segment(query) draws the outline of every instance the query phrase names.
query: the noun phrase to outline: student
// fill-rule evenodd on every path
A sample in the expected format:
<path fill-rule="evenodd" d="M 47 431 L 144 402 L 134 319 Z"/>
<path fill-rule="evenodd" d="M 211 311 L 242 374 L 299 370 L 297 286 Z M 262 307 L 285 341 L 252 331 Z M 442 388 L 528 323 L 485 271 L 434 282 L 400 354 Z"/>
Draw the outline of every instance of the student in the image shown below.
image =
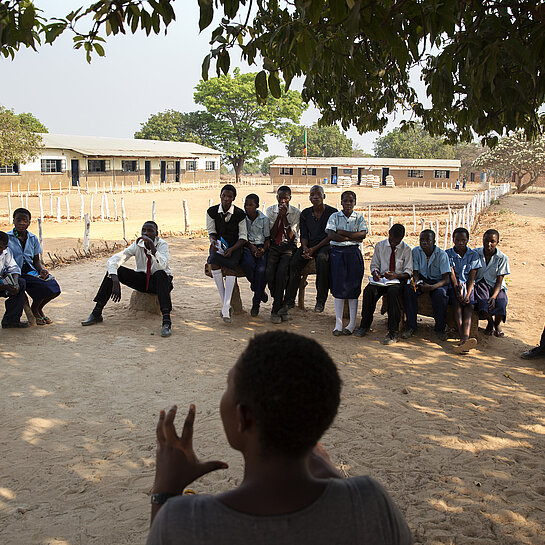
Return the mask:
<path fill-rule="evenodd" d="M 21 277 L 26 283 L 26 291 L 32 299 L 31 310 L 36 320 L 36 325 L 44 325 L 51 324 L 52 320 L 42 312 L 45 305 L 61 294 L 60 286 L 44 267 L 40 257 L 42 250 L 38 237 L 28 231 L 31 220 L 31 212 L 24 208 L 18 208 L 13 213 L 14 228 L 7 233 L 9 238 L 8 246 L 14 259 L 21 271 Z"/>
<path fill-rule="evenodd" d="M 271 322 L 277 324 L 290 319 L 289 312 L 289 307 L 285 298 L 285 292 L 288 282 L 290 261 L 296 250 L 297 236 L 299 228 L 300 211 L 289 203 L 291 199 L 291 189 L 287 186 L 280 186 L 277 191 L 277 204 L 268 208 L 266 214 L 270 222 L 270 228 L 271 244 L 267 262 L 266 275 L 270 293 L 273 299 L 271 314 Z"/>
<path fill-rule="evenodd" d="M 246 215 L 244 211 L 233 204 L 237 193 L 234 185 L 228 184 L 222 187 L 220 194 L 220 204 L 212 206 L 207 210 L 206 223 L 210 241 L 210 248 L 208 262 L 211 266 L 213 278 L 217 287 L 222 307 L 221 315 L 225 323 L 231 323 L 231 299 L 236 280 L 236 269 L 241 261 L 243 248 L 247 241 L 246 222 Z M 225 274 L 225 285 L 223 278 L 223 270 Z"/>
<path fill-rule="evenodd" d="M 297 543 L 319 545 L 346 545 L 361 544 L 386 545 L 410 545 L 412 541 L 410 530 L 396 505 L 379 483 L 367 476 L 343 479 L 318 441 L 334 420 L 339 406 L 341 383 L 334 361 L 315 340 L 283 331 L 272 331 L 253 337 L 228 375 L 226 388 L 220 403 L 220 413 L 226 438 L 230 446 L 242 454 L 245 466 L 243 479 L 238 487 L 216 495 L 181 495 L 185 488 L 202 475 L 229 466 L 221 461 L 199 461 L 192 446 L 196 406 L 191 405 L 180 438 L 174 426 L 177 407 L 173 406 L 167 413 L 161 410 L 156 431 L 157 441 L 156 475 L 152 491 L 152 522 L 146 545 L 215 545 L 219 543 L 243 545 L 290 545 Z"/>
<path fill-rule="evenodd" d="M 377 285 L 370 282 L 365 288 L 363 294 L 362 319 L 356 335 L 362 337 L 369 332 L 372 322 L 377 302 L 381 296 L 387 295 L 388 317 L 388 333 L 382 344 L 389 345 L 397 342 L 399 334 L 399 325 L 402 314 L 402 306 L 403 290 L 412 273 L 413 268 L 412 253 L 411 247 L 402 240 L 405 235 L 405 227 L 400 224 L 395 224 L 390 228 L 388 239 L 381 240 L 376 244 L 371 263 L 371 274 L 374 282 L 394 281 L 388 285 Z"/>
<path fill-rule="evenodd" d="M 169 256 L 168 243 L 158 236 L 158 225 L 153 221 L 148 221 L 143 224 L 140 237 L 128 247 L 108 259 L 107 264 L 107 272 L 94 299 L 95 307 L 87 319 L 81 322 L 82 326 L 88 326 L 103 322 L 102 310 L 110 298 L 115 302 L 119 302 L 121 298 L 121 283 L 133 289 L 141 292 L 157 294 L 162 317 L 161 337 L 167 337 L 171 336 L 171 318 L 170 313 L 172 309 L 170 293 L 173 288 L 172 279 L 169 267 Z M 135 257 L 136 271 L 122 266 L 132 256 Z"/>
<path fill-rule="evenodd" d="M 494 334 L 497 338 L 505 336 L 500 324 L 506 320 L 506 308 L 508 300 L 506 292 L 507 288 L 504 277 L 510 273 L 508 257 L 497 248 L 500 239 L 498 230 L 490 229 L 483 234 L 483 247 L 475 249 L 481 259 L 482 267 L 477 271 L 474 290 L 477 303 L 477 310 L 483 318 L 487 319 L 488 323 L 484 332 L 488 335 Z"/>
<path fill-rule="evenodd" d="M 21 318 L 24 306 L 26 281 L 20 277 L 20 269 L 14 259 L 8 247 L 9 238 L 6 232 L 0 231 L 0 297 L 6 298 L 5 305 L 6 310 L 2 320 L 2 328 L 25 328 L 29 326 L 28 322 L 21 322 Z"/>
<path fill-rule="evenodd" d="M 449 297 L 449 303 L 453 305 L 455 319 L 461 342 L 453 349 L 457 353 L 465 353 L 477 346 L 477 339 L 469 337 L 473 310 L 475 302 L 474 285 L 477 271 L 482 265 L 479 255 L 467 246 L 469 239 L 469 231 L 462 227 L 457 227 L 453 233 L 454 247 L 446 250 L 451 265 L 451 282 L 448 289 Z"/>
<path fill-rule="evenodd" d="M 448 336 L 446 330 L 446 317 L 448 302 L 448 287 L 450 280 L 450 262 L 447 253 L 435 245 L 435 232 L 427 228 L 420 233 L 419 246 L 412 249 L 413 267 L 413 280 L 411 284 L 406 286 L 404 292 L 404 302 L 406 318 L 406 327 L 401 337 L 406 339 L 412 336 L 417 330 L 418 299 L 428 293 L 431 300 L 435 322 L 434 330 L 440 340 L 445 341 Z"/>
<path fill-rule="evenodd" d="M 300 220 L 300 231 L 301 247 L 297 249 L 290 263 L 289 283 L 286 292 L 286 300 L 289 307 L 295 306 L 295 301 L 301 277 L 301 271 L 311 258 L 315 260 L 316 274 L 316 284 L 317 294 L 314 312 L 323 312 L 328 295 L 330 270 L 329 261 L 330 245 L 326 230 L 326 226 L 330 216 L 338 210 L 324 203 L 325 195 L 323 188 L 317 184 L 310 188 L 309 200 L 313 205 L 301 211 Z"/>
<path fill-rule="evenodd" d="M 267 302 L 268 298 L 265 292 L 266 284 L 266 276 L 265 278 L 267 259 L 267 254 L 270 243 L 270 225 L 269 220 L 259 209 L 259 197 L 255 194 L 249 194 L 246 198 L 244 204 L 244 209 L 246 213 L 246 217 L 247 241 L 243 251 L 241 266 L 247 278 L 250 283 L 251 289 L 254 293 L 250 314 L 254 317 L 259 314 L 260 306 L 260 302 Z"/>
<path fill-rule="evenodd" d="M 356 203 L 356 194 L 352 191 L 344 191 L 341 195 L 341 202 L 342 210 L 331 215 L 326 226 L 331 246 L 330 255 L 331 292 L 334 298 L 336 322 L 333 332 L 333 336 L 350 335 L 354 332 L 356 324 L 358 299 L 361 292 L 361 283 L 363 278 L 364 264 L 359 244 L 365 239 L 367 232 L 367 226 L 363 215 L 354 211 L 354 207 Z M 348 300 L 349 310 L 349 324 L 343 329 L 344 300 Z"/>
<path fill-rule="evenodd" d="M 529 350 L 522 353 L 520 358 L 526 359 L 545 358 L 545 327 L 541 336 L 541 337 L 539 346 L 533 348 Z"/>

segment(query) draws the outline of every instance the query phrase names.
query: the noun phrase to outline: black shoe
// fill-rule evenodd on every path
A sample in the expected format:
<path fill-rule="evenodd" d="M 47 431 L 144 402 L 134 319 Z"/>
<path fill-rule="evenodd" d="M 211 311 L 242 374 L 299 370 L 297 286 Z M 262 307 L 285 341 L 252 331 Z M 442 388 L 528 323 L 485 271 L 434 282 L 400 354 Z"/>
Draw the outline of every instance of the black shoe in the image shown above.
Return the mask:
<path fill-rule="evenodd" d="M 545 358 L 545 348 L 540 346 L 537 346 L 521 354 L 521 358 L 525 359 L 544 358 Z"/>
<path fill-rule="evenodd" d="M 261 300 L 263 303 L 267 303 L 267 302 L 269 298 L 268 296 L 264 291 L 263 294 L 261 298 Z"/>
<path fill-rule="evenodd" d="M 410 328 L 406 328 L 401 334 L 401 338 L 404 339 L 408 339 L 414 335 L 416 331 L 415 329 L 408 327 Z"/>
<path fill-rule="evenodd" d="M 359 327 L 354 333 L 355 336 L 359 337 L 363 337 L 367 335 L 369 333 L 370 329 L 368 328 Z"/>
<path fill-rule="evenodd" d="M 324 303 L 318 302 L 317 301 L 314 308 L 314 312 L 319 313 L 323 312 L 324 310 Z"/>
<path fill-rule="evenodd" d="M 381 344 L 386 345 L 391 345 L 397 343 L 398 339 L 398 334 L 396 333 L 389 332 L 383 341 L 381 341 Z"/>
<path fill-rule="evenodd" d="M 171 323 L 170 323 L 167 322 L 162 324 L 161 333 L 161 337 L 170 337 L 171 335 Z"/>
<path fill-rule="evenodd" d="M 28 322 L 24 322 L 18 321 L 20 322 L 2 322 L 2 327 L 3 329 L 12 328 L 25 328 L 29 327 L 29 323 Z"/>
<path fill-rule="evenodd" d="M 87 319 L 81 322 L 82 327 L 83 326 L 88 326 L 103 322 L 103 318 L 101 314 L 97 315 L 93 313 L 91 313 Z"/>
<path fill-rule="evenodd" d="M 280 315 L 280 316 L 289 314 L 289 306 L 288 304 L 284 304 L 278 311 L 277 314 Z"/>
<path fill-rule="evenodd" d="M 250 314 L 253 318 L 254 317 L 258 316 L 260 308 L 260 305 L 258 304 L 254 304 L 251 308 Z"/>

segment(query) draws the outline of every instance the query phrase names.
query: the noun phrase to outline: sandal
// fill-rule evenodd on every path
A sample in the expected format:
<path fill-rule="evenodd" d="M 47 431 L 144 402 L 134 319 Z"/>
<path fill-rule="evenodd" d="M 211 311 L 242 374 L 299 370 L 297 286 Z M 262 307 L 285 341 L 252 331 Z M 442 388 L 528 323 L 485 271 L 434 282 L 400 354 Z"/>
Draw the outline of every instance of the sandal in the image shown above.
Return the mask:
<path fill-rule="evenodd" d="M 47 325 L 47 321 L 46 323 L 45 318 L 46 317 L 39 316 L 35 317 L 36 325 Z"/>
<path fill-rule="evenodd" d="M 49 325 L 53 323 L 53 322 L 49 317 L 44 315 L 43 317 L 42 315 L 42 319 L 43 319 L 45 324 Z"/>
<path fill-rule="evenodd" d="M 501 331 L 495 330 L 494 333 L 495 336 L 500 338 L 505 336 L 503 335 L 505 335 L 503 331 Z"/>

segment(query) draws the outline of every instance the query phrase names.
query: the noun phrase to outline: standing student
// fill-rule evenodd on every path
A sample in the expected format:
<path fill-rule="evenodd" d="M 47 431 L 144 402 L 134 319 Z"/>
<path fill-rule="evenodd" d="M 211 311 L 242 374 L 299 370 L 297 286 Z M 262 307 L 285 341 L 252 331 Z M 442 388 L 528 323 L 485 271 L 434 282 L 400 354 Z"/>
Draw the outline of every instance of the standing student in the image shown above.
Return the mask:
<path fill-rule="evenodd" d="M 301 245 L 295 253 L 290 263 L 289 283 L 286 292 L 286 300 L 289 307 L 295 306 L 295 299 L 300 281 L 301 271 L 310 260 L 314 258 L 316 270 L 316 286 L 317 292 L 314 312 L 323 312 L 328 295 L 330 270 L 329 261 L 330 245 L 326 230 L 326 226 L 330 216 L 338 210 L 324 203 L 325 195 L 323 188 L 317 184 L 310 188 L 309 199 L 313 206 L 302 210 L 300 217 L 300 233 Z"/>
<path fill-rule="evenodd" d="M 483 234 L 483 246 L 475 250 L 480 257 L 483 265 L 477 272 L 475 280 L 475 295 L 477 303 L 477 310 L 481 316 L 487 319 L 488 323 L 484 334 L 500 337 L 504 336 L 501 324 L 506 318 L 506 308 L 508 300 L 506 291 L 507 287 L 504 279 L 506 275 L 510 274 L 510 270 L 508 257 L 497 248 L 500 239 L 498 230 L 490 229 Z"/>
<path fill-rule="evenodd" d="M 289 307 L 285 298 L 285 292 L 289 277 L 289 263 L 296 250 L 297 236 L 299 228 L 300 211 L 289 203 L 291 199 L 291 189 L 287 186 L 280 186 L 277 191 L 277 203 L 267 209 L 266 214 L 270 222 L 270 228 L 271 244 L 267 262 L 266 275 L 270 293 L 273 299 L 271 314 L 271 322 L 277 324 L 290 319 L 289 312 Z"/>
<path fill-rule="evenodd" d="M 270 225 L 269 220 L 259 209 L 259 197 L 255 194 L 249 194 L 246 198 L 244 204 L 244 209 L 246 214 L 247 241 L 244 248 L 241 262 L 241 266 L 247 278 L 250 283 L 251 289 L 254 293 L 250 315 L 256 317 L 259 313 L 261 302 L 267 302 L 268 298 L 265 292 L 266 284 L 265 272 L 266 274 L 267 255 L 270 244 Z"/>
<path fill-rule="evenodd" d="M 21 322 L 21 318 L 24 306 L 25 296 L 25 289 L 26 283 L 20 276 L 20 269 L 14 259 L 8 247 L 9 236 L 4 232 L 0 230 L 0 297 L 6 298 L 5 305 L 5 313 L 2 319 L 2 328 L 25 328 L 29 326 L 28 322 Z M 11 282 L 6 279 L 10 278 Z"/>
<path fill-rule="evenodd" d="M 31 212 L 24 208 L 18 208 L 13 213 L 13 220 L 14 228 L 7 233 L 9 238 L 8 245 L 14 259 L 21 271 L 21 278 L 26 282 L 26 291 L 32 299 L 31 310 L 36 320 L 37 325 L 52 324 L 52 319 L 45 315 L 43 310 L 45 305 L 61 294 L 60 286 L 44 267 L 40 257 L 42 250 L 38 237 L 27 230 L 31 222 Z"/>
<path fill-rule="evenodd" d="M 404 339 L 411 337 L 417 330 L 418 301 L 428 293 L 431 300 L 435 322 L 434 330 L 441 341 L 447 340 L 446 323 L 446 317 L 448 302 L 448 287 L 450 280 L 450 265 L 449 258 L 445 251 L 435 245 L 435 232 L 427 228 L 420 233 L 419 246 L 412 249 L 413 265 L 413 280 L 411 285 L 407 285 L 404 291 L 404 302 L 406 318 L 406 328 L 401 335 Z"/>
<path fill-rule="evenodd" d="M 246 212 L 232 204 L 236 197 L 236 188 L 230 184 L 222 186 L 220 194 L 220 204 L 208 208 L 206 216 L 206 224 L 210 242 L 208 262 L 211 266 L 213 278 L 217 287 L 222 307 L 221 315 L 225 323 L 231 323 L 231 299 L 236 279 L 236 269 L 240 262 L 242 257 L 243 248 L 247 241 L 246 218 Z M 225 272 L 225 284 L 224 284 L 222 268 Z"/>
<path fill-rule="evenodd" d="M 474 290 L 474 285 L 477 271 L 482 265 L 481 259 L 477 253 L 468 247 L 469 235 L 468 230 L 462 227 L 457 227 L 453 233 L 454 246 L 446 250 L 451 268 L 451 282 L 449 286 L 449 303 L 453 305 L 455 319 L 460 338 L 460 342 L 454 349 L 456 353 L 465 353 L 477 346 L 477 339 L 469 337 L 470 333 L 473 309 L 476 302 Z"/>
<path fill-rule="evenodd" d="M 341 196 L 341 202 L 342 210 L 331 215 L 326 227 L 331 246 L 330 254 L 331 292 L 335 299 L 335 311 L 336 321 L 333 336 L 352 335 L 356 326 L 358 297 L 361 293 L 361 286 L 364 269 L 364 263 L 360 248 L 360 244 L 366 237 L 368 230 L 363 215 L 354 211 L 354 207 L 356 203 L 356 194 L 352 191 L 344 191 Z M 348 300 L 350 318 L 347 327 L 343 328 L 344 300 Z"/>
<path fill-rule="evenodd" d="M 356 335 L 363 337 L 369 332 L 377 302 L 381 296 L 387 295 L 388 319 L 388 334 L 381 343 L 387 345 L 397 342 L 399 333 L 399 325 L 402 313 L 402 306 L 403 290 L 412 273 L 413 268 L 412 253 L 411 247 L 402 240 L 405 235 L 405 227 L 400 224 L 395 224 L 390 228 L 388 239 L 381 240 L 376 244 L 371 263 L 371 272 L 373 281 L 379 283 L 388 281 L 393 283 L 381 285 L 370 283 L 365 287 L 363 294 L 362 317 L 361 323 Z"/>

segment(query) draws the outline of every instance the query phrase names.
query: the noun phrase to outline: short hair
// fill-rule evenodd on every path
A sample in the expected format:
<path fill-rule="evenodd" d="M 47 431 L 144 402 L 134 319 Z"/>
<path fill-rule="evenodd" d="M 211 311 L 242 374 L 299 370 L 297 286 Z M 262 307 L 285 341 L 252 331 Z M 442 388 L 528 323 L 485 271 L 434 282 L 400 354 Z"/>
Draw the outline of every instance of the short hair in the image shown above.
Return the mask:
<path fill-rule="evenodd" d="M 155 228 L 157 234 L 158 232 L 158 226 L 156 222 L 152 220 L 147 220 L 149 221 L 145 221 L 144 224 L 152 224 Z"/>
<path fill-rule="evenodd" d="M 283 185 L 284 186 L 280 186 L 277 190 L 277 194 L 280 192 L 285 192 L 289 194 L 291 197 L 291 189 L 289 186 Z"/>
<path fill-rule="evenodd" d="M 31 219 L 31 212 L 25 208 L 18 208 L 14 210 L 13 215 L 13 219 L 15 219 L 15 216 L 18 214 L 26 214 L 28 217 L 30 221 Z"/>
<path fill-rule="evenodd" d="M 3 244 L 8 244 L 9 240 L 8 234 L 0 230 L 0 242 L 5 243 Z"/>
<path fill-rule="evenodd" d="M 277 453 L 292 457 L 301 456 L 312 448 L 332 423 L 337 412 L 340 400 L 341 380 L 333 360 L 319 343 L 309 338 L 286 331 L 270 331 L 254 337 L 240 356 L 234 369 L 234 387 L 236 402 L 248 406 L 256 421 L 262 446 Z"/>
<path fill-rule="evenodd" d="M 466 236 L 469 241 L 469 232 L 466 228 L 462 227 L 459 227 L 455 229 L 452 234 L 453 241 L 456 235 L 457 234 L 462 233 L 466 235 Z"/>
<path fill-rule="evenodd" d="M 325 195 L 325 191 L 323 187 L 317 184 L 311 186 L 309 192 L 310 193 L 317 189 L 320 190 L 321 193 L 324 197 Z"/>
<path fill-rule="evenodd" d="M 224 191 L 230 191 L 233 193 L 234 197 L 235 198 L 236 198 L 237 192 L 235 187 L 231 184 L 227 184 L 223 186 L 220 192 L 220 196 Z"/>
<path fill-rule="evenodd" d="M 397 223 L 392 225 L 392 226 L 389 230 L 389 234 L 396 239 L 402 239 L 405 235 L 405 227 L 401 224 Z"/>
<path fill-rule="evenodd" d="M 424 229 L 420 234 L 420 238 L 424 236 L 425 237 L 429 237 L 433 238 L 434 242 L 436 240 L 436 236 L 434 231 L 431 229 Z"/>
<path fill-rule="evenodd" d="M 245 197 L 245 201 L 249 199 L 254 201 L 257 207 L 258 205 L 259 207 L 259 196 L 256 194 L 249 194 Z"/>
<path fill-rule="evenodd" d="M 500 235 L 498 230 L 494 229 L 488 229 L 483 235 L 483 239 L 488 235 L 496 235 L 496 236 L 499 242 L 500 239 Z"/>
<path fill-rule="evenodd" d="M 355 192 L 350 190 L 345 190 L 341 195 L 341 201 L 345 196 L 350 195 L 354 198 L 355 203 L 357 199 Z"/>

